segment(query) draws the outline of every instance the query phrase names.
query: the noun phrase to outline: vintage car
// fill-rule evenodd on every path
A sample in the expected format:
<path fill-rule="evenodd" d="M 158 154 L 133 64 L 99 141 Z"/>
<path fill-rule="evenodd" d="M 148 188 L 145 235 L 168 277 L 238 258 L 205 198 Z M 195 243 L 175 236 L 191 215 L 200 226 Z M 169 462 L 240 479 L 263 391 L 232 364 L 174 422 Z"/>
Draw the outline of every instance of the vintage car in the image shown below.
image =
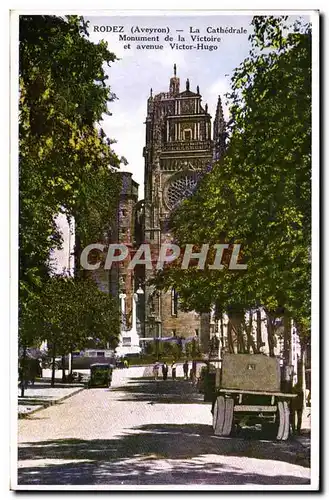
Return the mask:
<path fill-rule="evenodd" d="M 90 369 L 91 365 L 99 363 L 102 364 L 115 364 L 115 358 L 113 350 L 105 349 L 87 349 L 80 351 L 76 351 L 72 353 L 72 358 L 71 358 L 73 370 Z M 67 354 L 64 358 L 64 368 L 67 369 L 69 368 L 69 357 Z"/>
<path fill-rule="evenodd" d="M 88 381 L 88 388 L 95 387 L 110 387 L 112 382 L 112 374 L 114 367 L 114 365 L 107 363 L 95 363 L 90 366 L 90 377 Z"/>

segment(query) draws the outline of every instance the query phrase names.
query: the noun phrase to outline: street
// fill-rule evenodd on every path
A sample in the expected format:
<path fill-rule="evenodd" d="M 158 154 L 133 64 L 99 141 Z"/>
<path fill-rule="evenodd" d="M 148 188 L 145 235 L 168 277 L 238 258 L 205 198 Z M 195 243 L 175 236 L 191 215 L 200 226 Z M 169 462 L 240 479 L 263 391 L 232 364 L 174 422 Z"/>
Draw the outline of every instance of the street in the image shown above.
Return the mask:
<path fill-rule="evenodd" d="M 144 375 L 151 375 L 150 368 L 130 369 L 115 370 L 111 389 L 87 389 L 58 404 L 38 412 L 18 422 L 19 439 L 18 485 L 25 485 L 283 485 L 309 484 L 310 476 L 308 450 L 296 441 L 280 442 L 265 440 L 259 429 L 243 429 L 239 437 L 225 438 L 213 436 L 211 425 L 212 421 L 209 403 L 204 403 L 202 395 L 196 393 L 191 384 L 181 379 L 174 381 L 154 380 Z"/>

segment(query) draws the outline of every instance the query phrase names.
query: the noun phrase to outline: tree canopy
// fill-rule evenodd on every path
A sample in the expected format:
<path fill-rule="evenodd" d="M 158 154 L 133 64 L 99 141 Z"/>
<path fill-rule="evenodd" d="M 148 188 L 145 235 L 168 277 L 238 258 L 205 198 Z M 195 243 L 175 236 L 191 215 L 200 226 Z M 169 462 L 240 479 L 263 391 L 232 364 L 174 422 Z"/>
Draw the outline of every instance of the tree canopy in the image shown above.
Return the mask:
<path fill-rule="evenodd" d="M 115 97 L 107 81 L 106 66 L 110 66 L 116 58 L 104 41 L 94 45 L 88 38 L 87 25 L 83 18 L 76 16 L 25 16 L 20 16 L 19 75 L 20 90 L 19 101 L 19 160 L 20 218 L 19 222 L 20 296 L 20 311 L 25 323 L 34 311 L 27 311 L 34 296 L 45 290 L 44 285 L 48 278 L 50 264 L 49 257 L 50 250 L 61 247 L 61 235 L 56 227 L 55 218 L 59 213 L 65 213 L 68 219 L 74 216 L 77 236 L 82 245 L 101 237 L 108 228 L 115 209 L 120 190 L 120 186 L 115 173 L 123 159 L 118 158 L 112 148 L 113 140 L 105 136 L 99 124 L 104 114 L 111 114 L 108 105 Z M 26 329 L 26 338 L 31 338 Z"/>
<path fill-rule="evenodd" d="M 274 315 L 286 314 L 297 322 L 302 335 L 308 336 L 310 323 L 311 173 L 311 28 L 297 21 L 291 25 L 286 17 L 258 16 L 252 20 L 254 31 L 250 38 L 250 54 L 233 73 L 229 96 L 231 119 L 228 126 L 228 145 L 225 155 L 203 178 L 196 192 L 172 214 L 171 225 L 177 243 L 181 245 L 192 243 L 199 247 L 202 243 L 241 243 L 242 261 L 248 265 L 247 270 L 231 271 L 226 264 L 223 270 L 198 270 L 192 266 L 185 272 L 172 264 L 157 276 L 158 287 L 176 286 L 183 308 L 206 312 L 215 303 L 220 312 L 243 311 L 261 306 Z M 223 264 L 228 261 L 228 251 L 224 251 Z"/>

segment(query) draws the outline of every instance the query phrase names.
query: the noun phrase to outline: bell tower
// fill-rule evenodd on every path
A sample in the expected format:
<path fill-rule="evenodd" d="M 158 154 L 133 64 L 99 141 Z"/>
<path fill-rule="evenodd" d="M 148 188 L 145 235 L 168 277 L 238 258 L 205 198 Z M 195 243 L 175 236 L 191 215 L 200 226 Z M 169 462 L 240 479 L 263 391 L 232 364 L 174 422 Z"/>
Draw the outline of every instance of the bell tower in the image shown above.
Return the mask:
<path fill-rule="evenodd" d="M 186 79 L 185 88 L 182 92 L 176 66 L 174 64 L 174 73 L 169 82 L 169 92 L 161 92 L 154 95 L 152 89 L 147 101 L 146 132 L 146 142 L 143 152 L 145 163 L 144 238 L 146 242 L 151 244 L 154 250 L 154 254 L 158 255 L 161 243 L 173 241 L 167 223 L 171 211 L 177 207 L 183 200 L 194 192 L 201 177 L 211 166 L 214 160 L 219 158 L 222 151 L 221 147 L 225 126 L 219 97 L 214 124 L 214 135 L 211 134 L 211 118 L 207 104 L 203 104 L 199 86 L 193 92 L 190 78 Z M 165 293 L 157 291 L 146 285 L 145 294 L 145 337 L 169 337 L 173 336 L 193 338 L 198 337 L 207 350 L 208 342 L 204 332 L 207 328 L 205 320 L 194 312 L 182 312 L 179 308 L 179 298 L 174 290 Z M 153 271 L 145 269 L 145 283 L 152 275 Z"/>

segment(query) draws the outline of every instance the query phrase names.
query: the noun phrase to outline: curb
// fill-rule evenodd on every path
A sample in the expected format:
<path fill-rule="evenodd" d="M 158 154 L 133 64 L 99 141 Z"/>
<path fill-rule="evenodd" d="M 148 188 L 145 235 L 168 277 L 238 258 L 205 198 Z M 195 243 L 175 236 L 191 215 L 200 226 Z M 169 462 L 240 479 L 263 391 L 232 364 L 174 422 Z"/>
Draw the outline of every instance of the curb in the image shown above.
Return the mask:
<path fill-rule="evenodd" d="M 86 388 L 84 387 L 80 387 L 75 391 L 63 397 L 56 400 L 50 401 L 44 403 L 41 408 L 37 408 L 27 413 L 18 413 L 18 419 L 25 419 L 29 417 L 31 415 L 49 407 L 57 404 L 81 392 Z"/>

